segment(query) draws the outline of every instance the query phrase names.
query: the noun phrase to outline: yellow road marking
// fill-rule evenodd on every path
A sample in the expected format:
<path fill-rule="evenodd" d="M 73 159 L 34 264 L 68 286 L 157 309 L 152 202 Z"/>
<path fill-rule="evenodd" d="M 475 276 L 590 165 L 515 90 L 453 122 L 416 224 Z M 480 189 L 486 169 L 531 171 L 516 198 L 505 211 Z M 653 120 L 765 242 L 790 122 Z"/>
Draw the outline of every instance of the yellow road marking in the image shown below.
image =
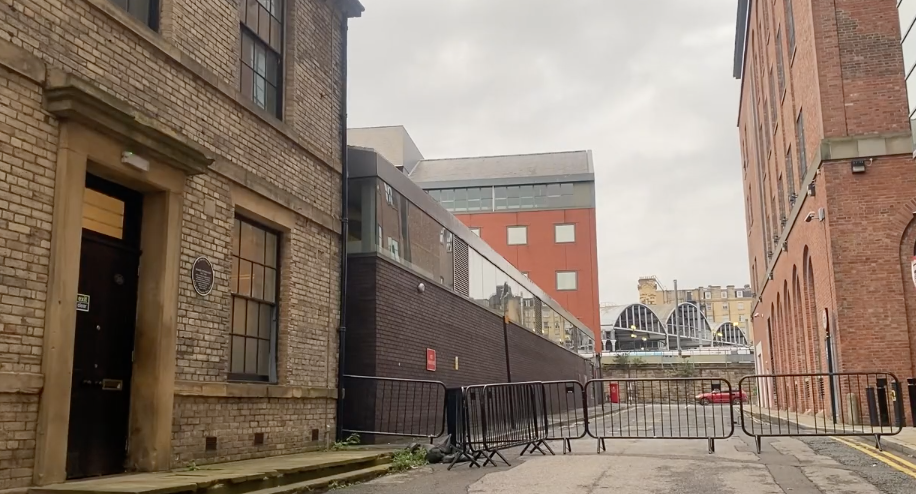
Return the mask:
<path fill-rule="evenodd" d="M 846 445 L 882 462 L 901 472 L 916 479 L 916 465 L 909 462 L 889 453 L 877 450 L 858 443 L 837 437 L 831 437 L 831 439 Z"/>
<path fill-rule="evenodd" d="M 905 467 L 916 471 L 916 465 L 908 460 L 902 458 L 888 451 L 879 450 L 876 448 L 870 445 L 854 439 L 847 439 L 847 441 L 854 443 L 878 454 L 882 454 L 894 460 Z"/>

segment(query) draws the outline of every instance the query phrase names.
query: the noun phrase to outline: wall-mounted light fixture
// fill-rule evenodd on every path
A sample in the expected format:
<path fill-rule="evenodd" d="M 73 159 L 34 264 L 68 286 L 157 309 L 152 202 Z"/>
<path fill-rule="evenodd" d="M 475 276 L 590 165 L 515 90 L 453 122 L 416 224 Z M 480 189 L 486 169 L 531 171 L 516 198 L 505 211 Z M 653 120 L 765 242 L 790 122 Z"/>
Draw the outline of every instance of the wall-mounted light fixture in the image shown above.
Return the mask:
<path fill-rule="evenodd" d="M 861 173 L 866 173 L 866 159 L 856 159 L 851 161 L 851 169 L 852 173 L 856 174 Z"/>
<path fill-rule="evenodd" d="M 807 195 L 812 197 L 816 195 L 816 187 L 815 182 L 811 181 L 807 186 Z"/>
<path fill-rule="evenodd" d="M 417 289 L 418 293 L 422 293 L 421 294 L 425 292 L 425 284 L 421 282 L 421 283 L 418 284 Z"/>

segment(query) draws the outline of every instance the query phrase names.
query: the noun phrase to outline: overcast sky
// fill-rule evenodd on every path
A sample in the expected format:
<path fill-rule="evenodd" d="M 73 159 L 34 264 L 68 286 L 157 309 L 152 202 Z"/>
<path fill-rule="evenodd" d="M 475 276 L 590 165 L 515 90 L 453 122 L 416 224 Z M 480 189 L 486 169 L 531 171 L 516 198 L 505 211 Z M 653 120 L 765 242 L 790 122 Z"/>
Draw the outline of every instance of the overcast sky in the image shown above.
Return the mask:
<path fill-rule="evenodd" d="M 349 126 L 404 125 L 427 158 L 592 149 L 595 160 L 598 202 L 597 219 L 601 302 L 637 302 L 636 280 L 643 275 L 657 275 L 669 289 L 676 277 L 680 287 L 714 284 L 743 284 L 749 281 L 739 152 L 736 126 L 739 85 L 731 76 L 736 1 L 726 0 L 361 0 L 367 11 L 350 23 Z"/>

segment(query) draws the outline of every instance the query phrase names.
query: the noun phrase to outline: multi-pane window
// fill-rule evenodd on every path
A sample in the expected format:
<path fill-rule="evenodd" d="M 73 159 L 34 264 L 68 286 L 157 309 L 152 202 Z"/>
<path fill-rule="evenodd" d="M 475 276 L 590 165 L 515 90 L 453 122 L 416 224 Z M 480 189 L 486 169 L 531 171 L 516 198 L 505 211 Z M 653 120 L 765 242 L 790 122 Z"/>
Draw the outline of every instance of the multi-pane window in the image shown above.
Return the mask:
<path fill-rule="evenodd" d="M 744 291 L 742 290 L 736 290 L 735 295 L 736 298 L 744 298 Z M 743 304 L 739 304 L 739 308 L 743 308 Z"/>
<path fill-rule="evenodd" d="M 507 241 L 508 245 L 522 245 L 527 244 L 527 226 L 511 226 L 507 228 Z"/>
<path fill-rule="evenodd" d="M 779 198 L 778 203 L 780 218 L 783 222 L 786 218 L 785 203 L 786 198 L 784 194 L 784 190 L 783 179 L 781 175 L 777 179 L 777 194 Z"/>
<path fill-rule="evenodd" d="M 159 0 L 112 0 L 114 4 L 118 6 L 149 27 L 154 30 L 158 30 L 159 18 Z"/>
<path fill-rule="evenodd" d="M 556 280 L 557 290 L 562 291 L 577 290 L 577 271 L 556 271 Z"/>
<path fill-rule="evenodd" d="M 800 183 L 804 183 L 807 172 L 807 163 L 805 149 L 805 138 L 804 127 L 803 110 L 800 110 L 796 121 L 796 145 L 798 156 L 799 178 Z"/>
<path fill-rule="evenodd" d="M 786 23 L 786 30 L 789 54 L 790 58 L 795 49 L 795 34 L 794 17 L 792 9 L 792 0 L 784 0 L 784 4 Z"/>
<path fill-rule="evenodd" d="M 789 195 L 794 196 L 796 188 L 796 181 L 794 166 L 794 161 L 792 157 L 792 150 L 791 146 L 787 149 L 786 156 L 786 174 Z M 790 205 L 794 205 L 794 199 L 790 196 Z M 803 177 L 799 177 L 800 180 Z"/>
<path fill-rule="evenodd" d="M 574 243 L 576 240 L 576 233 L 575 224 L 560 224 L 555 226 L 555 243 Z"/>
<path fill-rule="evenodd" d="M 704 299 L 711 299 L 712 297 L 712 296 L 711 292 L 707 291 L 705 292 L 704 293 Z"/>
<path fill-rule="evenodd" d="M 570 183 L 556 184 L 545 184 L 514 186 L 496 186 L 494 192 L 496 210 L 517 209 L 552 208 L 570 207 L 574 205 L 574 184 Z"/>
<path fill-rule="evenodd" d="M 230 378 L 239 380 L 275 381 L 275 353 L 277 329 L 277 309 L 279 270 L 279 234 L 241 218 L 236 218 L 234 222 L 231 248 L 232 266 L 230 285 L 232 304 L 231 311 Z"/>
<path fill-rule="evenodd" d="M 776 90 L 774 82 L 774 75 L 771 67 L 768 74 L 768 82 L 770 94 L 770 110 L 772 114 L 772 132 L 775 133 L 778 127 L 778 116 L 777 107 Z"/>
<path fill-rule="evenodd" d="M 429 191 L 430 196 L 437 200 L 445 209 L 451 212 L 493 211 L 493 187 L 484 187 L 482 188 L 440 189 Z"/>
<path fill-rule="evenodd" d="M 279 118 L 282 117 L 282 76 L 283 0 L 243 0 L 244 9 L 241 26 L 241 36 L 242 42 L 240 68 L 240 88 L 243 95 L 249 98 L 258 106 Z"/>
<path fill-rule="evenodd" d="M 554 208 L 566 208 L 578 206 L 574 192 L 576 187 L 571 182 L 563 184 L 542 184 L 472 188 L 438 189 L 428 191 L 429 195 L 435 199 L 448 211 L 460 213 L 482 211 Z"/>
<path fill-rule="evenodd" d="M 724 298 L 722 299 L 728 298 L 728 292 L 724 290 L 720 292 L 720 298 Z"/>
<path fill-rule="evenodd" d="M 785 94 L 786 86 L 785 71 L 783 55 L 782 35 L 781 30 L 776 33 L 776 45 L 777 71 L 779 94 L 781 98 Z"/>

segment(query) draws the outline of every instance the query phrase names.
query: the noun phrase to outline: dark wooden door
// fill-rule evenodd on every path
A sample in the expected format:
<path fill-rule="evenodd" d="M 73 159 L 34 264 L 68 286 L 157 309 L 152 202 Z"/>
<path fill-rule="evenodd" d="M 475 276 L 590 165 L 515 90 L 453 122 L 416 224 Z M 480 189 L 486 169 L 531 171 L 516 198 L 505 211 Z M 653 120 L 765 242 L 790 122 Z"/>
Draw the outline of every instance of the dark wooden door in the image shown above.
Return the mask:
<path fill-rule="evenodd" d="M 68 479 L 104 475 L 124 472 L 127 445 L 131 371 L 136 315 L 139 252 L 133 247 L 84 229 L 81 249 L 79 292 L 81 296 L 78 306 L 72 383 L 67 465 Z"/>

